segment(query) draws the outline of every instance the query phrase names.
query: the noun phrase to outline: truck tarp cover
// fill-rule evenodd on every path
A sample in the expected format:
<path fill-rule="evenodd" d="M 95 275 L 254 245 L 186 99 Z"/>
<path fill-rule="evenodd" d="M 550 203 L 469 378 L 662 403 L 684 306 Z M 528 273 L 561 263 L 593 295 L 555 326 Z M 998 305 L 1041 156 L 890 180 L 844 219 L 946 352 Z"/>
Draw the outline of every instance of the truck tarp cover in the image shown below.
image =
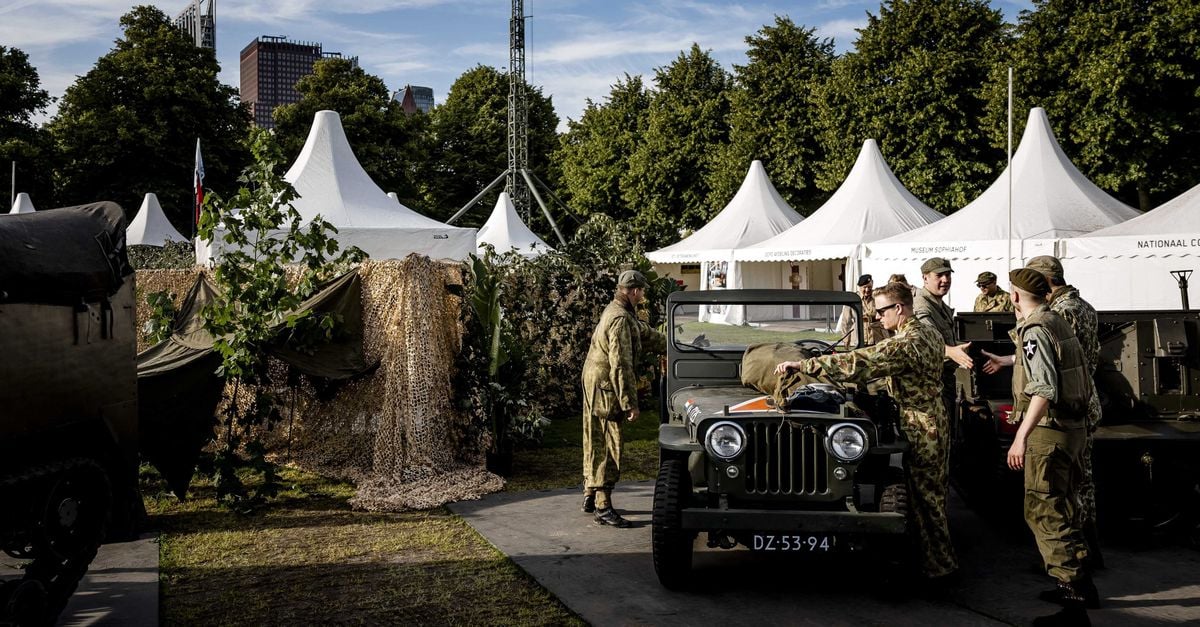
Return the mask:
<path fill-rule="evenodd" d="M 203 328 L 201 311 L 220 294 L 206 276 L 201 274 L 181 304 L 170 337 L 138 355 L 139 411 L 141 418 L 143 453 L 163 474 L 172 490 L 181 496 L 186 493 L 200 449 L 212 439 L 216 407 L 220 401 L 225 382 L 214 373 L 222 361 L 214 348 L 214 337 Z M 327 380 L 345 380 L 370 370 L 363 351 L 361 280 L 355 270 L 325 284 L 293 313 L 310 310 L 337 314 L 341 323 L 333 339 L 304 351 L 288 346 L 284 333 L 280 333 L 269 353 L 305 375 Z M 284 330 L 285 322 L 276 324 L 276 331 Z"/>
<path fill-rule="evenodd" d="M 82 301 L 95 302 L 114 294 L 123 283 L 123 277 L 130 273 L 125 250 L 125 223 L 123 210 L 113 202 L 100 202 L 91 204 L 22 214 L 0 214 L 0 298 L 3 302 L 75 305 Z"/>

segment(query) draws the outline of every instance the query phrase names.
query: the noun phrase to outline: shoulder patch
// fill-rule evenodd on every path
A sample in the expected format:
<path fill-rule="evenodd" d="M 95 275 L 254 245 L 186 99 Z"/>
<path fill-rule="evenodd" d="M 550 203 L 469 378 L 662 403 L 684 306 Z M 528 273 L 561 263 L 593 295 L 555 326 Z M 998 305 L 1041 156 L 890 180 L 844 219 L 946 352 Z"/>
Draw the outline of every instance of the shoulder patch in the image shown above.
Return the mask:
<path fill-rule="evenodd" d="M 1025 341 L 1023 345 L 1024 355 L 1026 360 L 1033 358 L 1037 351 L 1037 344 L 1031 339 Z"/>

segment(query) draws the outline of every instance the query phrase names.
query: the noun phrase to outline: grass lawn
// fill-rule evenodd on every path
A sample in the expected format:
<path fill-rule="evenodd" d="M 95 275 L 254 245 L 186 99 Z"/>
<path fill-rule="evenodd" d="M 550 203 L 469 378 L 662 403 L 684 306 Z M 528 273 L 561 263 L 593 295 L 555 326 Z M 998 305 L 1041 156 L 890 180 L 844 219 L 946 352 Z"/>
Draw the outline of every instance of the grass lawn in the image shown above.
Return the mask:
<path fill-rule="evenodd" d="M 294 469 L 280 469 L 285 492 L 252 514 L 238 514 L 216 503 L 210 477 L 198 476 L 187 501 L 176 500 L 153 470 L 143 470 L 143 492 L 151 529 L 160 532 L 161 619 L 164 625 L 200 624 L 249 625 L 352 623 L 387 624 L 456 624 L 569 625 L 583 622 L 458 517 L 444 508 L 398 515 L 352 511 L 347 503 L 355 487 Z M 581 485 L 581 420 L 556 420 L 547 428 L 543 448 L 517 451 L 508 491 L 571 487 Z M 651 479 L 656 475 L 658 414 L 650 409 L 624 428 L 623 480 Z"/>

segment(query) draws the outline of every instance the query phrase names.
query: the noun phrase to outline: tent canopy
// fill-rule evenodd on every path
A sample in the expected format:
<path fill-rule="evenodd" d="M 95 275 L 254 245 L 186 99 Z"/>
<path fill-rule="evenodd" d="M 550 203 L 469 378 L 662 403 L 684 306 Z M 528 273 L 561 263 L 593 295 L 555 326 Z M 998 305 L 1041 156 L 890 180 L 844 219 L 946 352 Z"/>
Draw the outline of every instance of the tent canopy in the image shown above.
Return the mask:
<path fill-rule="evenodd" d="M 1200 253 L 1200 184 L 1170 201 L 1138 217 L 1069 241 L 1066 246 L 1069 256 L 1127 256 Z"/>
<path fill-rule="evenodd" d="M 854 165 L 841 185 L 825 204 L 803 221 L 780 234 L 734 252 L 734 259 L 741 261 L 794 261 L 851 257 L 858 244 L 896 235 L 937 221 L 944 216 L 920 201 L 901 184 L 885 161 L 874 139 L 866 139 Z"/>
<path fill-rule="evenodd" d="M 14 214 L 33 213 L 35 210 L 34 206 L 28 194 L 28 193 L 23 192 L 18 194 L 13 204 L 9 213 Z"/>
<path fill-rule="evenodd" d="M 552 249 L 524 223 L 518 215 L 508 193 L 501 191 L 494 208 L 486 223 L 479 229 L 476 240 L 478 253 L 483 255 L 486 245 L 491 244 L 499 254 L 515 251 L 527 257 L 533 257 L 547 252 Z"/>
<path fill-rule="evenodd" d="M 882 240 L 871 246 L 872 255 L 892 244 L 899 244 L 902 251 L 914 243 L 958 243 L 949 249 L 930 253 L 922 251 L 908 253 L 913 258 L 938 254 L 950 258 L 979 257 L 969 243 L 1013 239 L 1046 239 L 1074 237 L 1116 224 L 1137 216 L 1139 212 L 1110 196 L 1082 175 L 1062 151 L 1052 132 L 1044 108 L 1033 108 L 1011 165 L 1012 177 L 1011 235 L 1009 229 L 1009 168 L 1005 170 L 982 195 L 948 217 L 932 224 Z"/>
<path fill-rule="evenodd" d="M 772 184 L 760 160 L 755 160 L 736 194 L 722 211 L 704 226 L 688 237 L 672 245 L 647 253 L 647 258 L 656 263 L 689 263 L 719 259 L 728 259 L 731 250 L 754 244 L 781 233 L 801 221 L 803 217 L 791 208 L 782 198 Z"/>
<path fill-rule="evenodd" d="M 176 230 L 167 219 L 155 194 L 147 192 L 136 215 L 129 225 L 126 232 L 127 245 L 140 245 L 161 246 L 170 242 L 185 242 L 189 241 Z"/>

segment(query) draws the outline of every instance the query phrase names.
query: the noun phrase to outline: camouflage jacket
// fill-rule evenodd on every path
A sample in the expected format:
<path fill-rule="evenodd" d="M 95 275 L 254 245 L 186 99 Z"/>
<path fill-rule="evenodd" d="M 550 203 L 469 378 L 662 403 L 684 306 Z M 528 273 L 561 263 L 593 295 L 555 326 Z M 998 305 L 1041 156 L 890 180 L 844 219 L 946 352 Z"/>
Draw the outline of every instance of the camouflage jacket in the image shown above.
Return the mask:
<path fill-rule="evenodd" d="M 980 293 L 976 298 L 973 310 L 975 312 L 1013 312 L 1014 308 L 1009 293 L 1003 290 L 998 288 L 995 294 L 990 296 Z"/>
<path fill-rule="evenodd" d="M 593 333 L 588 353 L 583 367 L 582 380 L 585 387 L 598 386 L 602 392 L 616 397 L 614 410 L 629 411 L 637 406 L 637 384 L 635 365 L 644 349 L 659 352 L 665 349 L 665 337 L 636 318 L 634 314 L 615 299 L 606 306 Z"/>
<path fill-rule="evenodd" d="M 870 380 L 886 377 L 889 392 L 900 404 L 904 422 L 907 427 L 933 436 L 947 425 L 946 414 L 941 400 L 944 345 L 940 335 L 933 328 L 914 319 L 909 319 L 899 328 L 894 336 L 871 346 L 844 353 L 822 356 L 802 361 L 800 372 L 811 375 L 825 375 L 834 380 L 862 384 Z"/>
<path fill-rule="evenodd" d="M 1084 359 L 1090 375 L 1094 375 L 1098 366 L 1099 350 L 1098 333 L 1097 329 L 1098 321 L 1096 310 L 1086 301 L 1080 297 L 1078 289 L 1067 285 L 1051 295 L 1049 302 L 1050 310 L 1062 316 L 1070 325 L 1083 350 Z"/>

